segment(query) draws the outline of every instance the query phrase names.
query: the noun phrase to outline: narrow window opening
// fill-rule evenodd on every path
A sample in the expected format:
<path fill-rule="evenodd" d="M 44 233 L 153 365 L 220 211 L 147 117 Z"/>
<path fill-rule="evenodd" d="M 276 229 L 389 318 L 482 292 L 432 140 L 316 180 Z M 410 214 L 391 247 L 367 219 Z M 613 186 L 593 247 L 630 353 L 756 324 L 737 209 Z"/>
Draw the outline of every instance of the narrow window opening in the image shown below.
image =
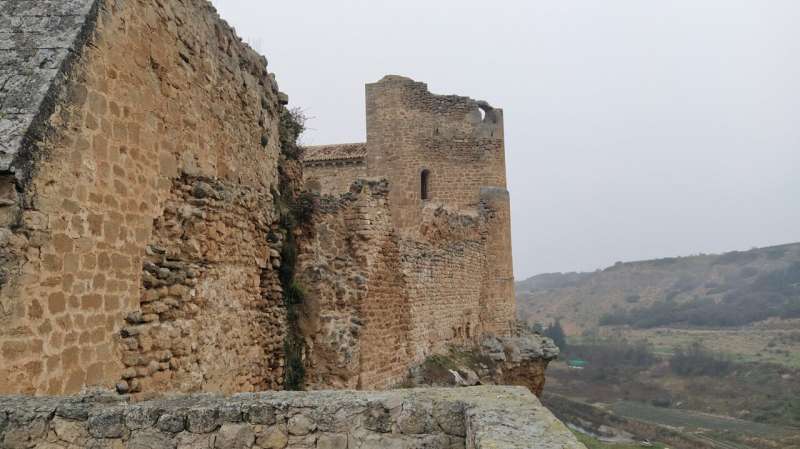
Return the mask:
<path fill-rule="evenodd" d="M 424 169 L 421 173 L 420 178 L 420 194 L 422 200 L 426 200 L 430 199 L 429 196 L 429 181 L 430 173 L 428 169 Z"/>

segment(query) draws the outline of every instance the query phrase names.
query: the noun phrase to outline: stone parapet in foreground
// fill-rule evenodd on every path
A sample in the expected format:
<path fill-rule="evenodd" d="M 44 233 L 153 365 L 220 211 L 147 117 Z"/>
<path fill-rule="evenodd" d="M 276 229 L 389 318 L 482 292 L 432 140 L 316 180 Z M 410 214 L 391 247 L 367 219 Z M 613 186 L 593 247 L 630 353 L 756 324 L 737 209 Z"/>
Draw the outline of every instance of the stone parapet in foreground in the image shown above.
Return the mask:
<path fill-rule="evenodd" d="M 5 448 L 256 448 L 464 448 L 468 449 L 533 448 L 580 449 L 584 448 L 558 420 L 524 387 L 492 387 L 414 389 L 377 392 L 347 391 L 283 392 L 250 393 L 228 396 L 205 394 L 172 396 L 140 402 L 130 402 L 128 398 L 109 394 L 96 394 L 67 397 L 0 396 L 0 447 Z"/>

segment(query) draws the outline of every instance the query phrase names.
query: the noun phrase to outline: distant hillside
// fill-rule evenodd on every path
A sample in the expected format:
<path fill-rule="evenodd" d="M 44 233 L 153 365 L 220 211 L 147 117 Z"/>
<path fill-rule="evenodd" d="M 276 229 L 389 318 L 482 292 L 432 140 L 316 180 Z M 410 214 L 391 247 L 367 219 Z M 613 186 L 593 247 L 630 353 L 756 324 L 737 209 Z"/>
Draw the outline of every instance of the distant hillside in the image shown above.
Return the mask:
<path fill-rule="evenodd" d="M 569 334 L 600 325 L 628 325 L 641 328 L 665 326 L 714 327 L 739 326 L 773 317 L 800 318 L 800 242 L 778 246 L 731 252 L 720 255 L 701 255 L 622 263 L 591 273 L 553 273 L 537 275 L 516 283 L 518 313 L 521 319 L 533 322 L 548 322 L 559 317 Z"/>

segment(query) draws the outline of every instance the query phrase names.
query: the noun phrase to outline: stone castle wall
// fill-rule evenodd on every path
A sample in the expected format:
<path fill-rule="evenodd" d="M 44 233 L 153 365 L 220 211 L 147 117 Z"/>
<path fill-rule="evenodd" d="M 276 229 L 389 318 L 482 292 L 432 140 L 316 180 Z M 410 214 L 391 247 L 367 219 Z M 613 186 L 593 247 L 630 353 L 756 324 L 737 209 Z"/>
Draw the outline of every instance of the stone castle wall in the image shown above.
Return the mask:
<path fill-rule="evenodd" d="M 385 181 L 360 181 L 355 183 L 351 193 L 339 199 L 324 199 L 315 217 L 313 235 L 301 252 L 298 262 L 299 281 L 305 290 L 302 331 L 306 337 L 308 370 L 307 383 L 310 388 L 377 388 L 390 386 L 401 381 L 411 361 L 409 351 L 411 314 L 400 267 L 399 247 L 392 228 L 386 200 L 388 187 Z"/>
<path fill-rule="evenodd" d="M 385 392 L 275 392 L 259 394 L 241 394 L 228 397 L 208 395 L 175 396 L 130 404 L 121 397 L 95 396 L 48 398 L 0 397 L 0 448 L 40 447 L 53 448 L 93 447 L 240 449 L 250 448 L 293 449 L 317 448 L 322 449 L 420 448 L 441 449 L 516 449 L 535 447 L 545 449 L 586 449 L 527 389 L 516 387 L 475 387 L 451 389 L 410 389 Z"/>
<path fill-rule="evenodd" d="M 120 391 L 216 391 L 233 392 L 279 389 L 282 382 L 282 348 L 285 331 L 285 309 L 275 268 L 280 265 L 279 247 L 265 238 L 271 230 L 265 211 L 272 209 L 272 201 L 260 190 L 216 180 L 184 176 L 174 179 L 170 197 L 165 202 L 163 215 L 155 219 L 152 238 L 146 248 L 142 271 L 142 291 L 139 309 L 126 316 L 127 326 L 122 329 L 123 363 L 126 367 Z"/>
<path fill-rule="evenodd" d="M 291 201 L 277 196 L 301 183 L 292 138 L 285 138 L 286 100 L 266 68 L 266 60 L 242 43 L 205 0 L 170 1 L 100 0 L 54 1 L 39 10 L 20 0 L 1 4 L 19 38 L 11 54 L 20 59 L 5 86 L 36 85 L 43 98 L 28 112 L 22 97 L 4 101 L 0 127 L 0 383 L 0 392 L 68 394 L 87 386 L 116 387 L 119 392 L 202 391 L 241 392 L 283 387 L 285 342 L 299 330 L 305 342 L 306 387 L 385 388 L 403 381 L 410 366 L 451 344 L 468 344 L 484 333 L 507 334 L 513 315 L 513 285 L 502 132 L 502 111 L 465 97 L 432 95 L 424 84 L 391 75 L 367 87 L 368 143 L 344 145 L 337 157 L 306 164 L 306 183 L 325 198 L 308 229 L 292 225 L 300 250 L 296 281 L 306 292 L 297 323 L 295 309 L 287 311 L 284 288 L 294 288 L 281 259 Z M 430 170 L 430 199 L 420 199 L 420 171 Z M 25 64 L 49 66 L 48 78 Z M 54 40 L 62 51 L 55 56 L 49 53 Z"/>
<path fill-rule="evenodd" d="M 403 77 L 388 76 L 366 87 L 367 143 L 308 147 L 304 166 L 305 183 L 329 203 L 353 205 L 371 198 L 370 207 L 359 211 L 356 221 L 345 219 L 355 213 L 351 206 L 315 216 L 316 246 L 309 250 L 306 269 L 316 273 L 333 273 L 344 261 L 358 267 L 371 263 L 369 273 L 361 273 L 359 285 L 344 284 L 334 275 L 305 277 L 302 281 L 312 289 L 310 309 L 338 301 L 353 306 L 339 319 L 330 321 L 332 332 L 311 333 L 309 364 L 330 366 L 326 352 L 335 354 L 343 335 L 361 335 L 348 338 L 355 349 L 343 370 L 333 383 L 368 388 L 381 388 L 404 379 L 408 365 L 418 363 L 451 345 L 473 344 L 483 334 L 509 335 L 515 314 L 510 232 L 510 207 L 505 177 L 502 111 L 466 97 L 433 95 L 426 85 Z M 367 356 L 365 346 L 371 331 L 377 335 L 376 344 L 392 350 Z M 389 323 L 383 313 L 403 309 L 402 321 Z M 325 386 L 332 378 L 314 368 L 319 377 L 313 384 Z M 380 184 L 386 187 L 367 193 L 360 186 Z M 427 173 L 427 198 L 422 198 L 423 171 Z M 365 312 L 371 307 L 378 311 L 374 317 Z M 318 250 L 325 247 L 337 249 L 333 252 Z"/>
<path fill-rule="evenodd" d="M 346 162 L 322 162 L 311 164 L 304 164 L 303 173 L 306 188 L 310 191 L 317 192 L 323 195 L 339 195 L 348 192 L 354 180 L 367 177 L 366 166 L 362 161 L 353 162 L 350 161 Z"/>
<path fill-rule="evenodd" d="M 12 161 L 0 168 L 0 241 L 0 392 L 71 394 L 85 385 L 113 386 L 125 377 L 124 389 L 149 386 L 160 389 L 242 391 L 275 386 L 280 374 L 276 340 L 281 339 L 280 292 L 274 283 L 275 259 L 267 245 L 267 233 L 277 218 L 271 203 L 278 179 L 280 95 L 263 58 L 242 43 L 205 0 L 155 2 L 127 0 L 79 0 L 31 7 L 29 2 L 2 2 L 3 17 L 18 34 L 11 55 L 39 55 L 23 60 L 39 66 L 41 57 L 57 72 L 17 154 L 2 152 Z M 197 196 L 194 180 L 219 180 L 211 187 L 227 200 Z M 6 86 L 35 82 L 39 74 L 21 69 Z M 53 57 L 52 46 L 67 50 Z"/>
<path fill-rule="evenodd" d="M 299 387 L 377 389 L 400 384 L 413 364 L 451 344 L 467 344 L 483 333 L 507 334 L 514 315 L 508 204 L 504 171 L 501 111 L 470 99 L 429 95 L 424 84 L 392 76 L 368 87 L 368 144 L 351 144 L 335 159 L 309 167 L 305 182 L 322 196 L 315 212 L 299 189 L 303 181 L 296 136 L 300 129 L 263 58 L 243 43 L 206 0 L 7 0 L 0 3 L 0 179 L 0 447 L 53 447 L 490 448 L 540 447 L 581 448 L 571 435 L 527 390 L 501 387 L 470 390 L 409 390 L 378 393 L 337 392 L 178 396 L 150 402 L 137 402 L 164 392 L 238 392 Z M 431 171 L 430 199 L 419 198 L 419 174 L 422 169 Z M 115 388 L 117 393 L 73 398 L 53 396 L 93 390 Z M 1 396 L 10 393 L 52 397 Z"/>
<path fill-rule="evenodd" d="M 484 285 L 492 222 L 487 218 L 494 212 L 484 208 L 481 214 L 467 215 L 430 204 L 424 209 L 419 232 L 425 238 L 413 239 L 401 237 L 392 224 L 392 212 L 389 202 L 391 188 L 386 180 L 367 179 L 354 182 L 349 193 L 339 197 L 321 197 L 319 211 L 315 214 L 312 236 L 299 257 L 299 282 L 305 290 L 303 332 L 307 342 L 307 385 L 311 388 L 348 388 L 375 389 L 395 386 L 407 378 L 409 367 L 421 362 L 429 355 L 445 350 L 448 345 L 470 345 L 486 332 L 502 334 L 507 323 L 491 321 L 494 316 L 502 320 L 511 311 L 498 304 L 499 311 L 488 310 Z"/>
<path fill-rule="evenodd" d="M 419 239 L 401 238 L 402 267 L 406 280 L 406 288 L 413 317 L 411 331 L 411 349 L 415 361 L 420 362 L 428 355 L 441 351 L 449 344 L 463 345 L 469 343 L 488 330 L 483 327 L 480 312 L 482 276 L 486 263 L 485 243 L 486 223 L 480 216 L 465 215 L 429 204 L 422 212 L 422 220 L 419 233 L 424 237 Z"/>

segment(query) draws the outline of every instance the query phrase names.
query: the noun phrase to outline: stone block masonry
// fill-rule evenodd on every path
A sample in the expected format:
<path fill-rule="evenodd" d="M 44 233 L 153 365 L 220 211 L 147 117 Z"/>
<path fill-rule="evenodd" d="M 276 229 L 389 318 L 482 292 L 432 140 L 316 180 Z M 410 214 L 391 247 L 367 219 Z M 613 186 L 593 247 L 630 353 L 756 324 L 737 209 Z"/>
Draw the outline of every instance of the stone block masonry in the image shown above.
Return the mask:
<path fill-rule="evenodd" d="M 282 361 L 275 345 L 282 337 L 279 306 L 282 295 L 273 278 L 279 262 L 268 239 L 277 214 L 273 205 L 282 153 L 280 134 L 284 97 L 279 92 L 264 58 L 245 45 L 205 0 L 167 1 L 107 0 L 12 0 L 0 2 L 0 83 L 2 87 L 0 123 L 0 360 L 0 392 L 39 394 L 75 393 L 85 385 L 120 386 L 122 390 L 239 391 L 278 387 Z M 197 196 L 196 185 L 202 180 L 222 198 Z"/>
<path fill-rule="evenodd" d="M 280 232 L 268 213 L 272 208 L 272 199 L 259 190 L 209 179 L 200 179 L 184 175 L 174 180 L 170 197 L 166 201 L 163 215 L 156 220 L 143 263 L 140 308 L 126 315 L 127 326 L 122 329 L 123 363 L 126 367 L 117 386 L 121 392 L 158 391 L 212 391 L 235 392 L 280 389 L 282 382 L 282 352 L 286 314 L 276 269 L 280 264 L 278 240 L 268 241 L 267 235 Z"/>
<path fill-rule="evenodd" d="M 302 247 L 298 261 L 299 281 L 306 291 L 301 327 L 306 338 L 308 373 L 306 385 L 311 388 L 387 388 L 401 383 L 407 376 L 409 367 L 421 362 L 429 355 L 444 351 L 448 345 L 472 345 L 481 335 L 502 330 L 505 323 L 492 321 L 492 317 L 502 317 L 511 312 L 503 296 L 492 303 L 484 299 L 496 297 L 485 292 L 489 241 L 496 211 L 487 204 L 474 214 L 452 211 L 436 203 L 429 203 L 422 212 L 418 239 L 403 238 L 393 225 L 389 183 L 382 179 L 364 179 L 354 182 L 350 192 L 340 197 L 323 196 L 313 220 L 313 231 Z M 499 311 L 485 309 L 495 306 Z"/>
<path fill-rule="evenodd" d="M 322 391 L 306 393 L 278 392 L 225 396 L 205 395 L 174 396 L 135 403 L 127 402 L 124 398 L 100 394 L 62 398 L 0 397 L 0 448 L 34 447 L 51 449 L 80 447 L 101 448 L 151 448 L 244 449 L 248 448 L 299 449 L 373 449 L 384 448 L 407 449 L 585 449 L 564 426 L 547 411 L 529 391 L 519 387 L 475 387 L 456 389 L 397 390 L 388 392 Z"/>
<path fill-rule="evenodd" d="M 340 386 L 384 389 L 405 379 L 408 367 L 445 350 L 448 345 L 472 345 L 484 334 L 509 335 L 515 315 L 510 228 L 510 203 L 506 187 L 502 110 L 466 97 L 428 93 L 427 86 L 404 77 L 390 75 L 366 87 L 367 142 L 361 143 L 307 147 L 303 157 L 305 186 L 320 195 L 325 208 L 314 217 L 315 230 L 300 260 L 302 284 L 309 289 L 305 325 L 310 370 L 315 375 L 307 380 L 310 387 Z"/>
<path fill-rule="evenodd" d="M 87 386 L 115 387 L 123 393 L 220 391 L 235 392 L 283 388 L 284 373 L 307 370 L 304 386 L 373 389 L 393 386 L 404 379 L 410 366 L 452 344 L 471 344 L 483 333 L 507 334 L 515 317 L 501 110 L 467 97 L 433 95 L 424 84 L 393 75 L 367 86 L 367 142 L 306 149 L 304 161 L 306 184 L 323 195 L 321 210 L 306 227 L 287 224 L 285 210 L 295 207 L 290 197 L 303 182 L 293 135 L 287 138 L 286 96 L 280 93 L 264 58 L 245 45 L 205 0 L 50 0 L 43 2 L 12 0 L 0 4 L 7 31 L 0 32 L 0 56 L 3 60 L 0 126 L 0 387 L 0 393 L 71 394 Z M 308 300 L 287 311 L 284 299 L 304 290 Z M 289 341 L 303 341 L 305 360 L 300 355 Z M 291 273 L 297 279 L 279 279 L 279 273 Z"/>
<path fill-rule="evenodd" d="M 306 385 L 312 388 L 385 388 L 397 383 L 404 378 L 406 370 L 411 363 L 410 344 L 411 311 L 405 289 L 398 243 L 395 239 L 386 202 L 388 184 L 382 180 L 365 180 L 354 183 L 352 193 L 339 198 L 323 198 L 314 220 L 314 232 L 302 247 L 298 261 L 299 281 L 306 291 L 301 327 L 306 341 L 308 370 Z"/>
<path fill-rule="evenodd" d="M 481 334 L 508 334 L 515 315 L 501 110 L 465 97 L 432 95 L 423 83 L 392 75 L 367 86 L 367 143 L 309 149 L 302 164 L 296 140 L 303 123 L 289 110 L 265 59 L 243 43 L 206 0 L 0 0 L 0 394 L 28 394 L 0 397 L 0 448 L 431 448 L 581 448 L 527 390 L 510 388 L 459 390 L 239 394 L 229 397 L 198 394 L 137 402 L 164 392 L 236 393 L 300 387 L 373 389 L 394 386 L 406 377 L 409 367 L 449 345 L 472 344 Z M 92 390 L 90 386 L 120 393 L 67 398 L 55 396 Z M 321 197 L 299 192 L 304 184 Z"/>

